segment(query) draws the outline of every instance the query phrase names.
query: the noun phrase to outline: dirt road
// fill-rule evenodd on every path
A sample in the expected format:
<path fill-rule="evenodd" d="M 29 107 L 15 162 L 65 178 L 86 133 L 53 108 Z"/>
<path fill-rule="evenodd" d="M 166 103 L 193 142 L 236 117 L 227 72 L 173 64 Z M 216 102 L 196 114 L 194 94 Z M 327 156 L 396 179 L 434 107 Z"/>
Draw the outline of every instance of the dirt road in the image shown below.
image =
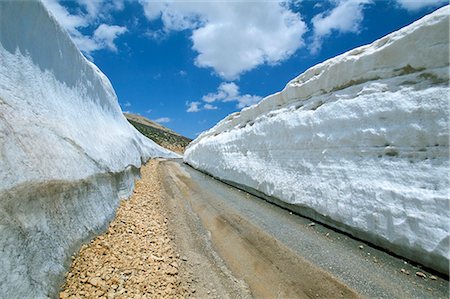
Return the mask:
<path fill-rule="evenodd" d="M 448 281 L 440 278 L 360 242 L 229 186 L 201 173 L 178 161 L 152 160 L 142 170 L 142 179 L 137 183 L 135 192 L 131 199 L 122 203 L 115 218 L 107 232 L 82 248 L 78 256 L 74 260 L 61 296 L 63 298 L 187 298 L 352 298 L 365 297 L 388 298 L 448 298 Z M 417 276 L 415 272 L 423 272 L 426 278 Z"/>
<path fill-rule="evenodd" d="M 213 248 L 238 280 L 243 280 L 248 286 L 253 296 L 260 298 L 349 298 L 359 297 L 382 298 L 448 298 L 448 281 L 366 244 L 306 219 L 235 188 L 224 184 L 187 166 L 179 161 L 162 161 L 159 168 L 166 198 L 165 203 L 171 216 L 169 227 L 177 235 L 189 236 L 192 232 L 209 235 Z M 427 278 L 416 275 L 417 272 L 423 273 Z"/>

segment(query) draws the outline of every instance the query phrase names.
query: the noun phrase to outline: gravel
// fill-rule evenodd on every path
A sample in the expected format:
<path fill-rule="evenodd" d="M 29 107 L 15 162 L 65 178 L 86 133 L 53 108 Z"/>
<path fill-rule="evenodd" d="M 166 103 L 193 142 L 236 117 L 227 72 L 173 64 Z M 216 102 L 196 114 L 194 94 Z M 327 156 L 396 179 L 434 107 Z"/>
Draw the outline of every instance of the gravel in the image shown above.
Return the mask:
<path fill-rule="evenodd" d="M 112 221 L 107 232 L 92 240 L 90 244 L 83 245 L 80 251 L 73 261 L 60 294 L 60 298 L 181 298 L 191 297 L 196 291 L 191 284 L 192 279 L 189 272 L 180 269 L 181 259 L 175 248 L 173 241 L 173 236 L 169 233 L 167 216 L 161 206 L 161 189 L 160 182 L 156 173 L 156 162 L 152 159 L 141 169 L 142 179 L 136 183 L 136 187 L 131 199 L 122 201 L 118 210 L 116 218 Z"/>

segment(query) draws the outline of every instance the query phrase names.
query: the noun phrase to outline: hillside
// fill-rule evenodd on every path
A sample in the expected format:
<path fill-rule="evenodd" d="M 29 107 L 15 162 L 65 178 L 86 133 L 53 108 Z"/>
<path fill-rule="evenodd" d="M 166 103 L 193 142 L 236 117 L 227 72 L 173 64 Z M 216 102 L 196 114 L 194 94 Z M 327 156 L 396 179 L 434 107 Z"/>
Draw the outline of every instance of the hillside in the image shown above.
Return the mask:
<path fill-rule="evenodd" d="M 183 153 L 186 147 L 192 140 L 177 133 L 161 125 L 142 116 L 137 115 L 128 113 L 123 113 L 127 119 L 138 131 L 158 144 L 163 147 L 181 154 Z"/>

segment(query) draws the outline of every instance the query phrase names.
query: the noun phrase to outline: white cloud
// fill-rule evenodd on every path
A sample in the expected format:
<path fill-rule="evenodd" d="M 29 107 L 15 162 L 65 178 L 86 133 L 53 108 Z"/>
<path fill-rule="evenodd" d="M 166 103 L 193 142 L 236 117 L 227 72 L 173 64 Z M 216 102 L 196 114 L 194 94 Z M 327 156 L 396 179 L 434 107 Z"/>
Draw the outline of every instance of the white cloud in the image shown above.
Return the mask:
<path fill-rule="evenodd" d="M 133 105 L 128 101 L 124 103 L 123 106 L 126 107 L 130 107 Z"/>
<path fill-rule="evenodd" d="M 201 103 L 202 102 L 195 101 L 193 102 L 187 102 L 186 104 L 188 107 L 186 111 L 189 112 L 199 112 L 201 109 L 200 110 L 199 106 Z"/>
<path fill-rule="evenodd" d="M 217 110 L 218 108 L 218 107 L 208 103 L 206 103 L 205 105 L 204 103 L 203 109 L 206 110 Z"/>
<path fill-rule="evenodd" d="M 160 18 L 163 22 L 165 31 L 168 32 L 173 30 L 178 31 L 189 29 L 193 29 L 201 25 L 201 14 L 204 9 L 210 5 L 205 2 L 192 2 L 176 1 L 178 0 L 167 2 L 157 1 L 139 0 L 144 9 L 144 13 L 148 20 L 153 21 Z"/>
<path fill-rule="evenodd" d="M 426 7 L 434 7 L 439 5 L 442 4 L 448 3 L 448 0 L 396 0 L 397 2 L 401 7 L 410 11 L 416 11 Z"/>
<path fill-rule="evenodd" d="M 89 24 L 86 17 L 81 15 L 72 15 L 68 12 L 66 8 L 60 5 L 57 0 L 43 0 L 43 2 L 46 7 L 53 15 L 64 28 L 71 34 L 80 33 L 75 28 L 85 27 Z"/>
<path fill-rule="evenodd" d="M 160 117 L 162 118 L 158 118 L 152 121 L 159 123 L 167 123 L 171 121 L 172 120 L 168 117 Z"/>
<path fill-rule="evenodd" d="M 198 112 L 204 110 L 216 110 L 219 108 L 209 103 L 205 103 L 201 108 L 202 102 L 198 101 L 194 101 L 192 102 L 187 102 L 186 105 L 188 107 L 186 111 L 189 112 Z"/>
<path fill-rule="evenodd" d="M 304 45 L 302 38 L 307 29 L 299 14 L 292 12 L 287 6 L 274 1 L 266 2 L 213 1 L 193 2 L 172 1 L 168 3 L 147 1 L 141 0 L 146 17 L 151 21 L 161 19 L 164 26 L 163 31 L 167 33 L 171 31 L 192 30 L 191 39 L 193 43 L 193 48 L 198 54 L 194 63 L 199 67 L 211 67 L 220 76 L 228 80 L 236 79 L 243 73 L 263 64 L 276 64 L 290 57 L 299 48 Z"/>
<path fill-rule="evenodd" d="M 123 9 L 124 5 L 122 0 L 99 0 L 95 1 L 85 0 L 76 0 L 79 7 L 76 14 L 72 14 L 62 5 L 56 0 L 43 0 L 43 3 L 63 27 L 67 30 L 77 47 L 89 57 L 94 50 L 107 49 L 117 53 L 117 48 L 114 41 L 117 37 L 127 31 L 126 27 L 114 25 L 108 25 L 102 21 L 109 19 L 111 12 Z M 85 35 L 81 33 L 80 29 L 85 28 L 90 26 L 97 27 L 91 35 Z"/>
<path fill-rule="evenodd" d="M 231 82 L 230 83 L 222 82 L 218 88 L 217 92 L 213 93 L 210 93 L 202 97 L 202 100 L 208 103 L 211 103 L 217 101 L 223 101 L 225 102 L 232 101 L 238 96 L 239 92 L 239 88 L 235 83 Z"/>
<path fill-rule="evenodd" d="M 324 38 L 328 37 L 334 31 L 341 33 L 359 33 L 360 29 L 360 25 L 364 17 L 363 11 L 366 6 L 372 2 L 372 0 L 340 0 L 332 10 L 317 15 L 312 18 L 314 33 L 313 41 L 310 47 L 311 53 L 316 53 L 320 50 Z"/>
<path fill-rule="evenodd" d="M 93 40 L 96 41 L 97 44 L 101 46 L 101 48 L 106 48 L 114 52 L 117 52 L 117 48 L 115 44 L 114 45 L 114 40 L 120 35 L 126 32 L 127 31 L 126 27 L 125 27 L 114 25 L 101 24 L 94 32 L 93 36 Z"/>
<path fill-rule="evenodd" d="M 238 85 L 233 82 L 222 82 L 215 93 L 210 93 L 202 97 L 202 100 L 208 104 L 203 105 L 206 110 L 206 105 L 212 105 L 209 104 L 218 101 L 222 102 L 226 102 L 237 101 L 237 108 L 241 108 L 252 105 L 258 103 L 262 99 L 260 96 L 250 95 L 249 94 L 241 95 L 239 89 Z"/>
<path fill-rule="evenodd" d="M 179 75 L 183 77 L 187 75 L 187 72 L 183 70 L 180 70 L 178 73 Z"/>

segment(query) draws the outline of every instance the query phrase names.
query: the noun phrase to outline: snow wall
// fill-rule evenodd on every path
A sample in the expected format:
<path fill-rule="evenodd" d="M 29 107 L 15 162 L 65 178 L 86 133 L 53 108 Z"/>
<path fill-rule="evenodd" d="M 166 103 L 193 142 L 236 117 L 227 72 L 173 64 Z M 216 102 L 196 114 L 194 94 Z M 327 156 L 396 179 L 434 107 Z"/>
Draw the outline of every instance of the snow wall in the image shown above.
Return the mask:
<path fill-rule="evenodd" d="M 114 215 L 119 200 L 131 194 L 142 163 L 155 156 L 174 157 L 179 156 L 160 147 L 136 131 L 123 116 L 114 91 L 108 79 L 98 68 L 83 57 L 66 33 L 44 7 L 41 3 L 30 1 L 0 1 L 0 270 L 0 298 L 42 298 L 56 296 L 71 256 L 82 243 L 105 228 Z"/>
<path fill-rule="evenodd" d="M 385 37 L 314 66 L 287 84 L 283 91 L 267 97 L 258 104 L 230 115 L 192 142 L 185 152 L 184 160 L 193 167 L 285 206 L 412 260 L 447 274 L 449 262 L 449 75 L 449 7 L 444 7 L 414 23 Z"/>

